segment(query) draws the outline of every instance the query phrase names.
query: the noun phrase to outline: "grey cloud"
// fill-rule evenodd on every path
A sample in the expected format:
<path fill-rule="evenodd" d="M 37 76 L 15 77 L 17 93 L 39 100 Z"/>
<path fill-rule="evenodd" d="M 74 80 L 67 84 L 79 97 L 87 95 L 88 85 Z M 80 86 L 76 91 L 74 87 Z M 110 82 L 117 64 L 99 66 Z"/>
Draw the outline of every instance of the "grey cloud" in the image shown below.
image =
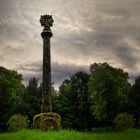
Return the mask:
<path fill-rule="evenodd" d="M 4 60 L 4 56 L 0 54 L 0 60 Z"/>
<path fill-rule="evenodd" d="M 103 0 L 101 1 L 96 2 L 95 9 L 96 7 L 96 12 L 99 13 L 100 17 L 102 17 L 97 20 L 96 29 L 96 35 L 93 35 L 93 37 L 96 41 L 96 46 L 94 47 L 101 47 L 101 51 L 111 51 L 115 58 L 116 62 L 117 63 L 121 63 L 125 67 L 128 69 L 134 69 L 138 71 L 139 71 L 136 66 L 139 62 L 139 57 L 135 56 L 134 53 L 136 52 L 136 48 L 133 47 L 135 46 L 129 46 L 131 45 L 123 43 L 123 38 L 126 36 L 132 36 L 140 45 L 139 36 L 139 32 L 140 24 L 139 26 L 140 18 L 134 15 L 137 15 L 135 14 L 140 12 L 140 9 L 136 6 L 139 2 L 140 5 L 140 2 L 136 0 L 132 1 L 131 0 L 125 1 L 107 1 Z"/>
<path fill-rule="evenodd" d="M 23 64 L 20 64 L 16 66 L 16 69 L 19 70 L 25 71 L 33 73 L 41 72 L 42 70 L 42 62 L 38 61 L 36 62 L 27 63 Z"/>
<path fill-rule="evenodd" d="M 100 55 L 100 54 L 104 53 L 106 58 L 111 54 L 111 57 L 114 56 L 115 60 L 104 59 L 107 61 L 115 61 L 116 65 L 119 63 L 123 65 L 128 69 L 132 69 L 132 68 L 138 71 L 140 70 L 136 68 L 136 66 L 139 62 L 139 58 L 138 57 L 134 55 L 135 49 L 133 46 L 129 46 L 129 44 L 124 44 L 123 40 L 122 39 L 126 36 L 133 36 L 138 42 L 140 45 L 139 36 L 139 32 L 140 24 L 139 26 L 140 19 L 137 15 L 140 11 L 140 10 L 137 5 L 139 5 L 140 3 L 138 0 L 119 1 L 111 0 L 106 1 L 106 0 L 99 1 L 95 0 L 96 1 L 91 1 L 85 5 L 84 1 L 80 2 L 83 4 L 84 2 L 84 5 L 77 3 L 76 6 L 77 9 L 72 11 L 70 18 L 72 19 L 73 23 L 79 22 L 79 24 L 83 24 L 83 29 L 80 30 L 80 33 L 75 32 L 75 33 L 72 32 L 67 35 L 63 38 L 65 44 L 69 43 L 71 48 L 62 48 L 65 50 L 62 52 L 72 52 L 72 57 L 71 59 L 79 57 L 82 59 L 88 60 L 90 56 L 94 61 L 96 55 L 96 59 L 99 59 Z M 90 29 L 94 29 L 91 32 L 84 30 L 88 26 Z M 80 15 L 80 9 L 84 9 L 81 13 Z M 79 9 L 78 5 L 82 7 Z M 79 14 L 79 16 L 75 15 Z"/>
<path fill-rule="evenodd" d="M 71 76 L 75 73 L 79 71 L 87 72 L 88 74 L 88 67 L 86 66 L 80 66 L 73 64 L 60 64 L 55 62 L 53 63 L 52 64 L 52 80 L 54 83 L 54 85 L 58 87 L 63 81 Z M 39 60 L 38 62 L 34 62 L 22 65 L 18 65 L 16 68 L 17 70 L 22 72 L 24 81 L 26 81 L 26 82 L 32 77 L 37 77 L 41 83 L 42 77 L 42 64 Z"/>
<path fill-rule="evenodd" d="M 115 55 L 117 55 L 117 57 L 120 61 L 121 64 L 122 62 L 123 66 L 124 64 L 126 68 L 127 67 L 129 69 L 134 68 L 132 69 L 136 69 L 136 65 L 138 61 L 137 59 L 133 54 L 133 49 L 125 47 L 126 46 L 121 46 L 117 47 L 117 48 L 113 50 Z"/>
<path fill-rule="evenodd" d="M 140 19 L 139 15 L 140 11 L 139 4 L 140 6 L 140 0 L 129 0 L 125 1 L 119 0 L 77 0 L 76 2 L 73 0 L 70 1 L 62 0 L 57 1 L 57 0 L 48 1 L 44 0 L 39 1 L 17 0 L 0 0 L 0 35 L 1 49 L 0 47 L 1 54 L 1 58 L 4 56 L 16 60 L 14 65 L 17 70 L 22 71 L 26 80 L 29 77 L 36 75 L 41 79 L 41 75 L 42 68 L 41 64 L 42 50 L 42 41 L 40 34 L 42 29 L 39 22 L 39 18 L 41 14 L 49 13 L 53 15 L 55 21 L 54 25 L 52 29 L 54 36 L 52 39 L 52 57 L 53 61 L 52 68 L 52 77 L 56 83 L 60 83 L 65 77 L 68 77 L 74 72 L 81 69 L 87 71 L 87 65 L 94 62 L 101 62 L 105 61 L 113 64 L 113 66 L 120 66 L 127 69 L 129 71 L 134 75 L 135 72 L 139 73 L 139 68 L 140 62 L 139 51 L 138 47 L 140 46 Z M 137 43 L 137 45 L 124 42 L 124 38 L 129 36 L 131 41 L 135 40 Z M 26 57 L 30 57 L 30 59 L 26 59 Z M 7 53 L 10 56 L 6 56 Z"/>

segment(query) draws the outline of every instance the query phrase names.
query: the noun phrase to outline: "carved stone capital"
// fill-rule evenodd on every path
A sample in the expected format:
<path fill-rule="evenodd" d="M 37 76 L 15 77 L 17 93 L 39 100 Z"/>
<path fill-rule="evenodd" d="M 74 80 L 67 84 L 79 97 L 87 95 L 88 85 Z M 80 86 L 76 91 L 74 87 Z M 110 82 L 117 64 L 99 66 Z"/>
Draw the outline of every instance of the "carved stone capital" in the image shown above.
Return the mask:
<path fill-rule="evenodd" d="M 52 15 L 46 15 L 48 14 L 44 15 L 41 15 L 40 20 L 41 26 L 45 27 L 44 28 L 42 33 L 44 33 L 43 36 L 46 36 L 51 37 L 52 36 L 52 32 L 50 28 L 51 27 L 53 26 L 54 19 L 53 21 Z"/>

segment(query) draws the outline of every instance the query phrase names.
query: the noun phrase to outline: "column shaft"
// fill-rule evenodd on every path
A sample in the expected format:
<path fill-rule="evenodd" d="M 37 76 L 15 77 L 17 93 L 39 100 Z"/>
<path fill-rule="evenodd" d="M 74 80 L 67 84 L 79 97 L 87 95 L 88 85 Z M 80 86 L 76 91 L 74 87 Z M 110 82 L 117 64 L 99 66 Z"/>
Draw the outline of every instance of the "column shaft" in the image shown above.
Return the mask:
<path fill-rule="evenodd" d="M 51 57 L 50 53 L 51 55 L 50 48 L 50 37 L 44 36 L 42 34 L 43 40 L 43 81 L 42 85 L 43 83 L 42 98 L 42 105 L 41 112 L 52 112 L 52 108 L 51 93 Z"/>

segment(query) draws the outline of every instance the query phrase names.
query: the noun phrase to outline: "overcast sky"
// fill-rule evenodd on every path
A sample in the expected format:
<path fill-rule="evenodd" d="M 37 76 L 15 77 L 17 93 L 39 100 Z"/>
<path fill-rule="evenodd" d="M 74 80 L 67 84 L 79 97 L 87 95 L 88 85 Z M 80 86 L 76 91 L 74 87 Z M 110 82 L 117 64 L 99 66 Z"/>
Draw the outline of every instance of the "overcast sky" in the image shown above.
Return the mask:
<path fill-rule="evenodd" d="M 53 36 L 51 40 L 52 74 L 52 81 L 54 81 L 56 86 L 60 85 L 61 82 L 79 70 L 88 72 L 90 64 L 95 62 L 97 63 L 108 62 L 111 66 L 124 69 L 127 72 L 133 77 L 136 75 L 140 74 L 140 4 L 140 0 L 68 0 L 0 0 L 0 65 L 9 69 L 14 69 L 23 75 L 25 81 L 34 76 L 41 80 L 42 74 L 42 46 L 43 42 L 40 33 L 42 32 L 42 28 L 39 23 L 40 15 L 47 14 L 53 15 L 54 21 L 54 25 L 52 28 Z"/>

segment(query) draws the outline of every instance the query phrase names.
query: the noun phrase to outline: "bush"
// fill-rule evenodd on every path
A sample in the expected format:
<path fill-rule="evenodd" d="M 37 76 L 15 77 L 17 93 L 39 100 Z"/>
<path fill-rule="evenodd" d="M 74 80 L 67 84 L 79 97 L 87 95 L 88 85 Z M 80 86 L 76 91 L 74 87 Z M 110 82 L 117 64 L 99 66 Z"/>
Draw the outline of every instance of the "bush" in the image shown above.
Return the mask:
<path fill-rule="evenodd" d="M 20 130 L 24 128 L 27 128 L 29 122 L 26 116 L 24 116 L 20 114 L 16 114 L 14 115 L 9 119 L 8 124 L 9 125 L 8 130 L 11 131 L 15 132 L 16 131 Z"/>
<path fill-rule="evenodd" d="M 121 113 L 117 115 L 114 121 L 115 125 L 115 130 L 119 131 L 123 131 L 128 129 L 129 128 L 134 126 L 134 122 L 133 117 L 132 115 L 125 113 Z"/>

